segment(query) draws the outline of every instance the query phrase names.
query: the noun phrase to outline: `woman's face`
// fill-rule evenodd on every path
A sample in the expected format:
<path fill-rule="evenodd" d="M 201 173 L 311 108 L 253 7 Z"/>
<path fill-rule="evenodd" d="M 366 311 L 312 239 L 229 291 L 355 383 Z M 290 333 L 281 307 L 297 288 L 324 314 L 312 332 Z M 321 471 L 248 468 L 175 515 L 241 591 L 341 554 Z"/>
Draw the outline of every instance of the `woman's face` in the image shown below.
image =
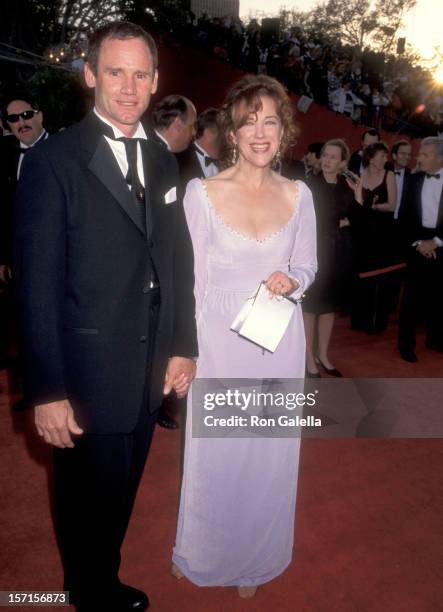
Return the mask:
<path fill-rule="evenodd" d="M 337 175 L 345 168 L 346 162 L 342 158 L 341 150 L 338 146 L 332 145 L 327 145 L 323 150 L 321 157 L 321 169 L 324 174 L 333 175 Z"/>
<path fill-rule="evenodd" d="M 251 112 L 247 118 L 246 123 L 236 131 L 233 137 L 238 146 L 240 160 L 241 159 L 245 160 L 254 166 L 263 168 L 270 165 L 279 148 L 283 133 L 282 124 L 277 112 L 276 104 L 272 98 L 268 96 L 260 96 L 262 108 L 256 112 Z"/>
<path fill-rule="evenodd" d="M 384 151 L 377 151 L 377 152 L 374 156 L 369 162 L 372 167 L 377 170 L 383 170 L 388 159 L 388 154 Z"/>

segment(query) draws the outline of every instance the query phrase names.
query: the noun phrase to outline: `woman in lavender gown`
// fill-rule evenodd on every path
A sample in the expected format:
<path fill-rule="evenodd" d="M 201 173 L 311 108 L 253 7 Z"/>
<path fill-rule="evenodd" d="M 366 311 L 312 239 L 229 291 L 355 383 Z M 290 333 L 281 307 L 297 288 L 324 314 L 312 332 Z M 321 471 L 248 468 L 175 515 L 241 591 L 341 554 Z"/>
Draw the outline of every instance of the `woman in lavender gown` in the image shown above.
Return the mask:
<path fill-rule="evenodd" d="M 305 340 L 301 307 L 296 307 L 284 336 L 274 353 L 267 352 L 230 330 L 231 323 L 246 300 L 262 280 L 266 280 L 269 293 L 299 298 L 313 281 L 316 269 L 315 219 L 311 193 L 304 183 L 289 181 L 270 169 L 294 137 L 291 103 L 284 89 L 277 81 L 266 76 L 247 76 L 234 85 L 227 97 L 224 113 L 224 132 L 229 146 L 230 167 L 205 182 L 195 178 L 188 184 L 184 204 L 194 250 L 196 311 L 199 343 L 197 378 L 303 378 L 305 369 Z M 191 388 L 188 407 L 184 468 L 176 542 L 173 553 L 172 573 L 178 578 L 185 576 L 198 586 L 237 586 L 241 597 L 251 597 L 258 587 L 283 572 L 292 559 L 294 518 L 300 438 L 192 438 Z"/>

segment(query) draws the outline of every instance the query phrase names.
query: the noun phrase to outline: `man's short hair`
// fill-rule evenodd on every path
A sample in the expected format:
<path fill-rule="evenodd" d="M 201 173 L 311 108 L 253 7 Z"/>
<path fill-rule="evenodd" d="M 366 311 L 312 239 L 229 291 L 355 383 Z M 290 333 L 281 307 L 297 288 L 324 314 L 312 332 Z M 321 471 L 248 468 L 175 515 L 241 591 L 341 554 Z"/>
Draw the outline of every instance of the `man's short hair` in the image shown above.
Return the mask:
<path fill-rule="evenodd" d="M 443 156 L 443 137 L 427 137 L 422 140 L 421 145 L 424 146 L 433 146 L 437 155 L 439 156 Z"/>
<path fill-rule="evenodd" d="M 210 129 L 219 128 L 220 117 L 220 113 L 219 109 L 213 108 L 208 108 L 199 114 L 196 125 L 196 134 L 195 138 L 198 140 L 203 134 L 205 129 Z"/>
<path fill-rule="evenodd" d="M 3 99 L 1 105 L 0 109 L 2 120 L 6 121 L 7 114 L 7 109 L 11 102 L 18 100 L 22 101 L 28 104 L 32 109 L 37 110 L 41 110 L 37 102 L 34 97 L 27 92 L 16 92 Z"/>
<path fill-rule="evenodd" d="M 411 146 L 411 144 L 409 141 L 405 140 L 401 140 L 396 142 L 395 142 L 391 149 L 391 155 L 397 155 L 400 147 L 403 146 Z"/>
<path fill-rule="evenodd" d="M 127 39 L 141 38 L 145 42 L 152 56 L 154 70 L 158 69 L 158 51 L 153 37 L 140 26 L 130 22 L 117 21 L 103 25 L 93 32 L 89 38 L 88 45 L 87 61 L 93 73 L 96 74 L 97 72 L 98 59 L 101 46 L 104 40 L 108 39 L 129 40 Z"/>
<path fill-rule="evenodd" d="M 362 133 L 361 140 L 363 142 L 366 135 L 375 136 L 380 140 L 380 135 L 379 131 L 373 128 L 371 128 L 366 130 Z"/>
<path fill-rule="evenodd" d="M 308 152 L 313 153 L 314 153 L 317 159 L 320 159 L 321 155 L 321 152 L 325 143 L 323 142 L 314 142 L 308 145 Z"/>
<path fill-rule="evenodd" d="M 167 129 L 177 117 L 181 119 L 181 121 L 186 122 L 188 112 L 192 102 L 187 98 L 181 95 L 173 94 L 165 97 L 154 106 L 151 115 L 153 124 L 156 129 Z"/>

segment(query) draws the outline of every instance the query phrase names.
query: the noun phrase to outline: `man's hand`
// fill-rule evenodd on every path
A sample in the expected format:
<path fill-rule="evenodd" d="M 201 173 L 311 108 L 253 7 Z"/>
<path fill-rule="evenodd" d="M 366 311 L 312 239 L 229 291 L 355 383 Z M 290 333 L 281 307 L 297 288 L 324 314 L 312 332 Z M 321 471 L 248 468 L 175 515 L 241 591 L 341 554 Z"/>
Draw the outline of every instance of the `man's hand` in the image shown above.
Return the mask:
<path fill-rule="evenodd" d="M 35 406 L 35 423 L 39 435 L 43 437 L 47 443 L 62 448 L 73 448 L 74 444 L 70 434 L 80 435 L 84 432 L 78 425 L 75 420 L 73 410 L 68 400 L 62 400 Z"/>
<path fill-rule="evenodd" d="M 187 394 L 190 385 L 196 373 L 196 365 L 193 359 L 175 356 L 169 359 L 165 377 L 164 389 L 163 390 L 164 395 L 167 395 L 174 389 L 178 398 L 182 398 Z"/>
<path fill-rule="evenodd" d="M 436 250 L 437 246 L 434 240 L 430 239 L 431 240 L 421 240 L 417 245 L 416 250 L 421 254 L 427 258 L 436 258 Z"/>

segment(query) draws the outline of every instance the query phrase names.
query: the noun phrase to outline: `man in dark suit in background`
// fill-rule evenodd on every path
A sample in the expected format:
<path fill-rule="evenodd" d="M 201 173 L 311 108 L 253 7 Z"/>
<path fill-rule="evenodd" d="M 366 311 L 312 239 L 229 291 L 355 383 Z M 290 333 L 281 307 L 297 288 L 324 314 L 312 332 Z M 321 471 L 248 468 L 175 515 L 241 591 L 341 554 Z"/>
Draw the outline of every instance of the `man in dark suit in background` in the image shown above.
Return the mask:
<path fill-rule="evenodd" d="M 178 153 L 185 150 L 190 145 L 195 133 L 195 127 L 197 115 L 194 104 L 185 96 L 173 94 L 165 97 L 161 100 L 153 107 L 151 117 L 154 132 L 153 136 L 170 151 L 173 153 Z"/>
<path fill-rule="evenodd" d="M 17 181 L 20 175 L 22 163 L 26 153 L 47 139 L 48 134 L 43 125 L 43 114 L 36 102 L 28 94 L 18 93 L 12 95 L 3 102 L 1 110 L 2 124 L 8 131 L 8 135 L 1 138 L 0 147 L 0 181 L 1 185 L 0 200 L 0 369 L 11 366 L 11 360 L 8 355 L 8 329 L 10 332 L 13 307 L 10 293 L 10 270 L 12 254 L 13 216 L 13 204 Z M 21 409 L 26 406 L 21 400 L 14 404 L 14 409 Z"/>
<path fill-rule="evenodd" d="M 394 162 L 394 166 L 393 170 L 395 175 L 397 200 L 396 201 L 396 207 L 394 213 L 394 219 L 398 219 L 400 206 L 403 196 L 406 191 L 408 182 L 411 172 L 409 165 L 411 160 L 412 152 L 411 144 L 406 140 L 402 140 L 395 142 L 391 149 L 391 155 Z"/>
<path fill-rule="evenodd" d="M 400 209 L 400 220 L 408 247 L 407 267 L 404 291 L 400 309 L 398 337 L 398 346 L 402 359 L 412 363 L 417 361 L 415 350 L 417 324 L 422 317 L 426 327 L 426 348 L 443 353 L 443 170 L 443 138 L 430 137 L 423 139 L 418 159 L 421 172 L 411 175 Z"/>
<path fill-rule="evenodd" d="M 180 176 L 183 190 L 185 190 L 188 182 L 194 178 L 199 178 L 203 179 L 216 175 L 219 170 L 217 164 L 221 151 L 221 140 L 219 120 L 219 110 L 215 108 L 209 108 L 198 115 L 196 126 L 195 141 L 184 151 L 176 154 L 176 158 L 179 165 Z"/>
<path fill-rule="evenodd" d="M 18 188 L 15 258 L 14 269 L 21 309 L 27 392 L 34 406 L 37 431 L 54 448 L 54 472 L 57 525 L 65 570 L 65 587 L 78 611 L 112 611 L 145 610 L 150 604 L 145 593 L 119 582 L 120 549 L 128 524 L 163 394 L 174 388 L 178 396 L 184 396 L 195 373 L 196 339 L 193 290 L 192 249 L 181 205 L 176 196 L 178 177 L 175 159 L 159 144 L 147 138 L 140 119 L 157 87 L 157 51 L 152 37 L 135 24 L 116 22 L 101 27 L 91 36 L 85 75 L 87 85 L 95 90 L 95 109 L 84 120 L 48 140 L 26 156 Z"/>
<path fill-rule="evenodd" d="M 362 133 L 361 140 L 361 149 L 353 152 L 350 158 L 348 165 L 349 170 L 358 175 L 360 175 L 362 170 L 362 162 L 363 150 L 372 144 L 379 142 L 380 138 L 380 134 L 376 129 L 371 128 L 366 130 Z"/>

